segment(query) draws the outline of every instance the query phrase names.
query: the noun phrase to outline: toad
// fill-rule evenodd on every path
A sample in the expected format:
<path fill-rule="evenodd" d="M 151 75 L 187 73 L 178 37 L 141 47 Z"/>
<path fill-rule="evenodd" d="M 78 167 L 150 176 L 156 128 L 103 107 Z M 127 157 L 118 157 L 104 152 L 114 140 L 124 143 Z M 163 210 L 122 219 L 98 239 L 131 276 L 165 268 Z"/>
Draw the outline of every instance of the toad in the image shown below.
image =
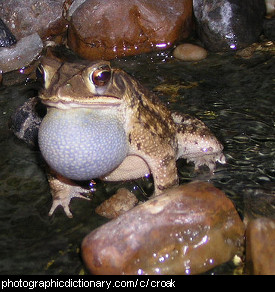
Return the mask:
<path fill-rule="evenodd" d="M 203 122 L 187 114 L 172 112 L 151 92 L 142 86 L 139 82 L 122 70 L 111 67 L 109 62 L 104 61 L 94 62 L 83 61 L 73 62 L 62 62 L 52 58 L 44 58 L 41 63 L 40 71 L 44 81 L 44 87 L 39 94 L 39 98 L 47 107 L 47 113 L 40 126 L 38 138 L 41 153 L 52 170 L 49 179 L 53 202 L 49 215 L 53 213 L 58 206 L 62 206 L 67 216 L 73 217 L 69 207 L 70 201 L 73 197 L 87 198 L 84 194 L 88 191 L 79 186 L 76 181 L 87 180 L 98 178 L 108 181 L 119 181 L 136 179 L 151 173 L 154 181 L 154 196 L 160 195 L 164 190 L 179 184 L 176 163 L 177 159 L 182 158 L 194 162 L 196 168 L 206 164 L 212 172 L 215 168 L 216 161 L 221 163 L 225 162 L 222 145 Z"/>

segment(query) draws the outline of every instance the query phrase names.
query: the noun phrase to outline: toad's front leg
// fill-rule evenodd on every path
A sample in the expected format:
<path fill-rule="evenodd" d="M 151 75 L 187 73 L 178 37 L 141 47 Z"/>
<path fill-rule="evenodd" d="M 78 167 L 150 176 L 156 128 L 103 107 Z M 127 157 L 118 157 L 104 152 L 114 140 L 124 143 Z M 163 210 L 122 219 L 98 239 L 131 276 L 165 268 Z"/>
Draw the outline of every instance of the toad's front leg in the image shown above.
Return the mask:
<path fill-rule="evenodd" d="M 90 200 L 90 199 L 82 194 L 86 193 L 90 193 L 90 190 L 85 189 L 80 186 L 76 184 L 72 181 L 58 174 L 51 171 L 48 175 L 48 179 L 51 191 L 52 198 L 53 200 L 51 208 L 49 212 L 49 216 L 51 216 L 59 205 L 60 206 L 64 209 L 65 214 L 70 218 L 74 217 L 73 216 L 70 210 L 69 206 L 71 199 L 75 197 Z"/>

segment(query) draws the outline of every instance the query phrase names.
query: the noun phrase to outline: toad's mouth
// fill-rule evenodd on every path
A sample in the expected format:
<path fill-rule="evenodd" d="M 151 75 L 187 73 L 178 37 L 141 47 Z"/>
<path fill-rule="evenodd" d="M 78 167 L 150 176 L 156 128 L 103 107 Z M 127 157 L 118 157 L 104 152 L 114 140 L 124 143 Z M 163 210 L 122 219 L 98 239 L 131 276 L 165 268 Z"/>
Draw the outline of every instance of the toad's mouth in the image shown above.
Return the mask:
<path fill-rule="evenodd" d="M 121 99 L 113 96 L 91 96 L 93 97 L 77 98 L 73 99 L 68 97 L 56 98 L 46 99 L 48 98 L 41 98 L 42 103 L 49 107 L 53 107 L 66 110 L 66 109 L 79 108 L 100 108 L 113 107 L 117 107 L 121 105 L 122 103 Z"/>

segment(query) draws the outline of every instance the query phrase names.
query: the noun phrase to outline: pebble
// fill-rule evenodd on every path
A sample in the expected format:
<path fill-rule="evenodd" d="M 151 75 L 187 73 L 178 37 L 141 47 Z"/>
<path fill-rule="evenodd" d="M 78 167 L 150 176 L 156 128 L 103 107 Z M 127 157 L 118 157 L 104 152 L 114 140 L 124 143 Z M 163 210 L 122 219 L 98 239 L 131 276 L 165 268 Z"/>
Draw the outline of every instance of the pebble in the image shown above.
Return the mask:
<path fill-rule="evenodd" d="M 187 43 L 179 45 L 174 49 L 173 54 L 173 56 L 178 59 L 184 61 L 199 61 L 205 59 L 207 56 L 207 51 L 203 48 L 199 46 Z"/>
<path fill-rule="evenodd" d="M 135 195 L 126 189 L 122 188 L 117 191 L 117 193 L 101 204 L 96 208 L 95 212 L 100 215 L 107 218 L 111 219 L 116 218 L 134 207 L 138 202 L 138 200 Z"/>

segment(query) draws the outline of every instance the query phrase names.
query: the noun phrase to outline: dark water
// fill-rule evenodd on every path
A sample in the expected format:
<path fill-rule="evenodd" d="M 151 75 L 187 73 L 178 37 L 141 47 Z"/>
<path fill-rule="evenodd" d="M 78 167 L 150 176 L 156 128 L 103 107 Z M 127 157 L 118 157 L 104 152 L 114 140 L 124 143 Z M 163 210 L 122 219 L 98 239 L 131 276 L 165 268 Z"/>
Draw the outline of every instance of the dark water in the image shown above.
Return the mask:
<path fill-rule="evenodd" d="M 203 61 L 195 63 L 186 63 L 175 60 L 166 54 L 155 54 L 117 60 L 112 63 L 132 74 L 142 83 L 159 94 L 160 98 L 171 108 L 194 115 L 203 120 L 223 143 L 225 148 L 224 152 L 227 158 L 227 164 L 218 166 L 215 175 L 211 177 L 205 168 L 199 173 L 195 173 L 192 164 L 187 164 L 183 161 L 178 162 L 181 184 L 195 179 L 208 180 L 224 191 L 234 203 L 241 217 L 254 218 L 260 216 L 275 218 L 275 126 L 274 65 L 274 58 L 268 52 L 258 52 L 249 60 L 240 59 L 232 55 L 223 55 L 213 54 Z M 94 208 L 124 184 L 120 183 L 97 183 L 97 190 L 92 201 L 74 199 L 71 204 L 71 209 L 74 215 L 74 219 L 69 219 L 59 210 L 50 218 L 47 214 L 51 205 L 51 198 L 39 152 L 29 148 L 22 142 L 17 140 L 9 130 L 8 125 L 9 118 L 15 108 L 35 93 L 31 84 L 0 89 L 0 261 L 0 274 L 81 274 L 85 272 L 80 255 L 80 244 L 82 239 L 88 232 L 108 221 L 94 213 Z M 128 187 L 137 189 L 140 193 L 153 183 L 149 180 L 143 179 L 126 184 Z M 215 274 L 232 273 L 232 265 L 228 264 L 214 270 Z"/>

